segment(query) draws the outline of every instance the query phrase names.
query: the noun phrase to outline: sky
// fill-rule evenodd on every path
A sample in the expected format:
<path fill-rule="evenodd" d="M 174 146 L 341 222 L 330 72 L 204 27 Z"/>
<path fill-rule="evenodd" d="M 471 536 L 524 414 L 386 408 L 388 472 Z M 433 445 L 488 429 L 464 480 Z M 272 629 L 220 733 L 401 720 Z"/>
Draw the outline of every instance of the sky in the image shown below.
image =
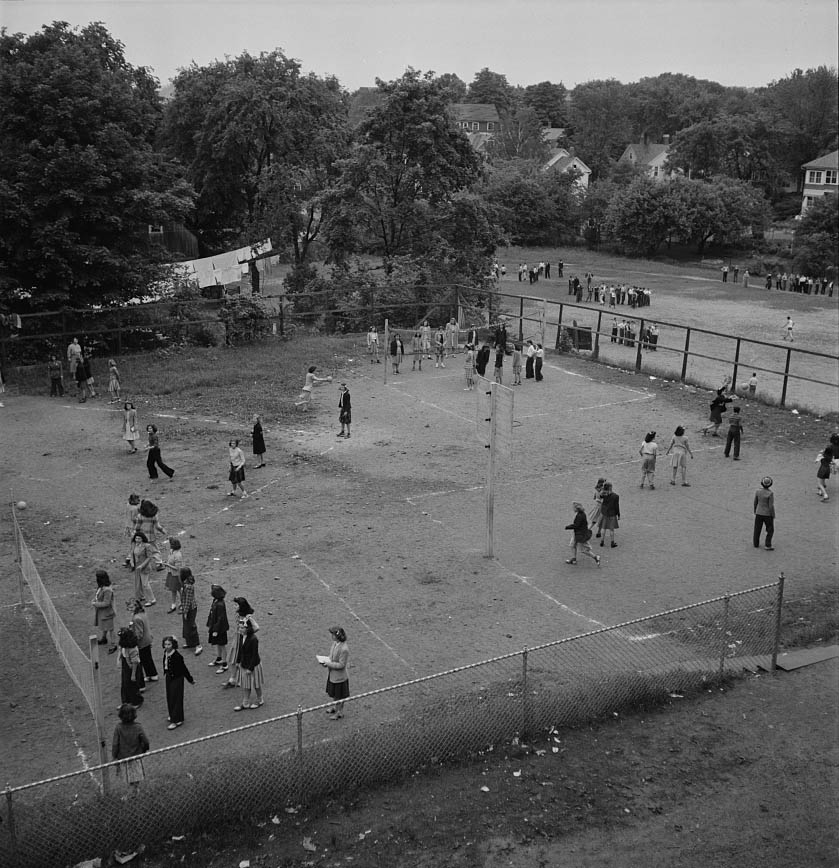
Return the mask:
<path fill-rule="evenodd" d="M 202 65 L 247 51 L 253 54 L 278 48 L 302 64 L 304 72 L 335 76 L 348 91 L 399 77 L 407 68 L 456 74 L 468 84 L 483 67 L 505 75 L 511 85 L 528 85 L 543 81 L 562 82 L 568 87 L 597 78 L 616 78 L 624 83 L 666 72 L 682 73 L 728 85 L 758 87 L 787 75 L 796 68 L 839 65 L 839 31 L 836 0 L 304 0 L 93 0 L 0 0 L 0 25 L 12 33 L 32 33 L 56 19 L 78 26 L 99 20 L 125 45 L 126 57 L 135 66 L 150 66 L 163 85 L 191 61 Z"/>

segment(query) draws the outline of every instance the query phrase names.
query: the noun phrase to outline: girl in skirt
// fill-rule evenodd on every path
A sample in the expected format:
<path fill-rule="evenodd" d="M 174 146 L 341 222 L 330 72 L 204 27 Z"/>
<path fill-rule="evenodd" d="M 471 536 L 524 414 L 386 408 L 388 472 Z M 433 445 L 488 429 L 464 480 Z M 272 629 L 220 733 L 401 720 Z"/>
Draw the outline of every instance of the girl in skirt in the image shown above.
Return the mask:
<path fill-rule="evenodd" d="M 259 644 L 253 625 L 249 623 L 246 625 L 244 637 L 239 649 L 238 660 L 238 670 L 236 682 L 242 689 L 242 702 L 233 709 L 237 711 L 258 708 L 264 704 L 262 693 L 263 687 L 263 673 L 258 648 Z M 251 703 L 251 692 L 255 693 L 256 701 Z"/>
<path fill-rule="evenodd" d="M 208 635 L 208 643 L 216 649 L 216 657 L 209 665 L 215 667 L 221 666 L 224 662 L 224 656 L 226 649 L 229 626 L 225 601 L 226 592 L 224 588 L 214 584 L 211 588 L 212 601 L 207 621 Z"/>
<path fill-rule="evenodd" d="M 254 415 L 253 419 L 252 442 L 252 450 L 254 455 L 257 460 L 255 467 L 260 468 L 265 467 L 265 463 L 264 459 L 266 450 L 262 422 L 260 415 Z"/>
<path fill-rule="evenodd" d="M 174 537 L 169 538 L 170 555 L 164 564 L 167 571 L 164 584 L 166 588 L 171 594 L 171 604 L 168 611 L 170 613 L 175 612 L 177 608 L 179 596 L 182 588 L 182 584 L 180 578 L 180 570 L 183 565 L 182 546 L 181 541 Z"/>
<path fill-rule="evenodd" d="M 229 480 L 232 486 L 228 496 L 235 496 L 237 487 L 241 490 L 243 499 L 249 496 L 244 487 L 245 475 L 245 457 L 243 452 L 239 446 L 239 439 L 229 441 L 229 459 L 230 463 Z"/>
<path fill-rule="evenodd" d="M 230 677 L 226 683 L 225 687 L 234 687 L 237 683 L 240 651 L 248 625 L 252 627 L 254 633 L 258 632 L 259 626 L 253 617 L 254 611 L 245 597 L 235 597 L 234 602 L 237 606 L 237 613 L 236 636 L 235 641 L 229 646 L 227 660 L 215 671 L 219 674 L 226 672 L 230 665 L 234 667 Z"/>
<path fill-rule="evenodd" d="M 137 427 L 137 412 L 132 402 L 125 402 L 123 412 L 124 416 L 123 425 L 123 440 L 128 443 L 129 450 L 129 454 L 133 454 L 138 451 L 136 443 L 140 436 Z"/>
<path fill-rule="evenodd" d="M 108 359 L 109 378 L 108 391 L 112 398 L 111 403 L 118 403 L 121 398 L 120 393 L 121 388 L 119 371 L 114 359 Z"/>
<path fill-rule="evenodd" d="M 602 506 L 603 488 L 606 483 L 606 479 L 600 476 L 596 483 L 593 500 L 595 504 L 588 516 L 588 524 L 591 529 L 598 527 L 597 535 L 598 539 L 601 535 L 599 525 L 602 513 Z"/>
<path fill-rule="evenodd" d="M 328 669 L 326 692 L 333 701 L 333 706 L 326 711 L 332 720 L 342 719 L 344 700 L 349 697 L 348 662 L 349 651 L 346 642 L 346 634 L 343 628 L 336 626 L 329 631 L 333 641 L 328 659 L 320 663 Z"/>

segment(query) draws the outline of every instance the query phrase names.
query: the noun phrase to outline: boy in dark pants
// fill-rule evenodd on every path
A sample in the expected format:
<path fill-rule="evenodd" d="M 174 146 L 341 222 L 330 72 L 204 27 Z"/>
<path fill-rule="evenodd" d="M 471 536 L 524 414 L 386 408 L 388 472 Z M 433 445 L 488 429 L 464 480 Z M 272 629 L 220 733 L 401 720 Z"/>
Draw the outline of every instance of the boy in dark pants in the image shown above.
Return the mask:
<path fill-rule="evenodd" d="M 739 460 L 741 438 L 741 434 L 743 430 L 742 420 L 740 416 L 740 407 L 734 407 L 728 430 L 725 449 L 724 453 L 725 457 L 729 457 L 732 445 L 734 445 L 734 456 L 733 460 Z"/>
<path fill-rule="evenodd" d="M 351 418 L 351 398 L 350 393 L 345 383 L 341 383 L 339 388 L 340 392 L 339 401 L 339 421 L 341 425 L 341 432 L 336 436 L 350 438 Z"/>

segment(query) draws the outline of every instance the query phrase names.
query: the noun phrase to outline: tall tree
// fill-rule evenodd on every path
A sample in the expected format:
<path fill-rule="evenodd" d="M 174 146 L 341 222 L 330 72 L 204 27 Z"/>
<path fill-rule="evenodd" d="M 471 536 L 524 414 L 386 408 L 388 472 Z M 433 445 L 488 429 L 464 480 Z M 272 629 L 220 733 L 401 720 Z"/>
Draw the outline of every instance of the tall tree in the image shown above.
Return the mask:
<path fill-rule="evenodd" d="M 443 89 L 445 95 L 449 102 L 454 103 L 461 103 L 465 102 L 467 94 L 467 86 L 455 73 L 445 73 L 438 76 L 437 79 Z"/>
<path fill-rule="evenodd" d="M 515 93 L 504 75 L 492 71 L 485 67 L 480 72 L 476 73 L 474 79 L 469 85 L 465 102 L 473 104 L 494 104 L 499 113 L 509 111 L 515 101 Z"/>
<path fill-rule="evenodd" d="M 665 73 L 657 76 L 645 78 L 626 87 L 632 98 L 632 120 L 635 137 L 645 133 L 654 141 L 660 141 L 664 134 L 673 134 L 690 125 L 713 118 L 719 111 L 727 89 L 716 82 L 701 80 L 679 73 Z"/>
<path fill-rule="evenodd" d="M 35 304 L 51 304 L 60 299 L 73 304 L 104 303 L 148 292 L 148 285 L 165 274 L 158 251 L 148 244 L 148 225 L 183 220 L 191 209 L 191 190 L 181 177 L 179 165 L 155 152 L 153 144 L 161 115 L 156 80 L 143 68 L 133 68 L 125 59 L 122 46 L 99 22 L 78 30 L 57 21 L 28 37 L 0 32 L 0 280 L 5 291 L 23 290 L 32 294 Z"/>
<path fill-rule="evenodd" d="M 547 157 L 547 147 L 543 139 L 543 126 L 535 110 L 525 105 L 520 105 L 500 114 L 501 128 L 488 143 L 487 150 L 492 159 L 499 158 L 505 160 L 518 158 L 523 159 L 532 159 L 544 161 Z"/>
<path fill-rule="evenodd" d="M 630 96 L 626 87 L 615 79 L 590 81 L 579 85 L 572 91 L 570 118 L 570 139 L 580 157 L 591 167 L 594 180 L 607 174 L 611 165 L 621 154 L 632 137 L 632 108 Z"/>
<path fill-rule="evenodd" d="M 794 236 L 794 267 L 802 273 L 816 277 L 827 276 L 831 279 L 836 280 L 839 267 L 839 196 L 834 194 L 821 197 L 808 208 L 797 227 Z"/>
<path fill-rule="evenodd" d="M 523 103 L 533 109 L 536 113 L 542 126 L 558 128 L 564 127 L 567 122 L 567 91 L 562 83 L 555 84 L 549 81 L 545 81 L 534 85 L 530 85 L 525 88 L 522 98 Z"/>
<path fill-rule="evenodd" d="M 251 232 L 271 234 L 277 246 L 293 250 L 296 256 L 305 255 L 297 241 L 303 224 L 319 220 L 318 190 L 326 184 L 330 166 L 345 153 L 348 146 L 346 102 L 336 79 L 300 75 L 300 65 L 277 50 L 254 57 L 246 52 L 235 58 L 201 67 L 193 65 L 174 78 L 174 98 L 167 104 L 163 140 L 168 148 L 188 166 L 189 176 L 198 192 L 196 227 L 208 245 L 221 247 L 252 239 Z M 292 213 L 299 210 L 307 213 L 298 220 Z"/>
<path fill-rule="evenodd" d="M 401 78 L 390 82 L 376 82 L 386 100 L 369 114 L 359 128 L 357 145 L 349 157 L 338 164 L 342 175 L 330 191 L 327 204 L 330 209 L 329 244 L 332 256 L 339 261 L 354 253 L 371 253 L 381 256 L 386 265 L 398 257 L 418 257 L 429 261 L 448 257 L 454 216 L 474 211 L 474 201 L 462 198 L 481 174 L 479 161 L 464 134 L 453 127 L 447 111 L 448 103 L 444 87 L 432 75 L 409 69 Z M 463 232 L 464 220 L 457 224 Z M 483 221 L 475 218 L 474 226 Z"/>

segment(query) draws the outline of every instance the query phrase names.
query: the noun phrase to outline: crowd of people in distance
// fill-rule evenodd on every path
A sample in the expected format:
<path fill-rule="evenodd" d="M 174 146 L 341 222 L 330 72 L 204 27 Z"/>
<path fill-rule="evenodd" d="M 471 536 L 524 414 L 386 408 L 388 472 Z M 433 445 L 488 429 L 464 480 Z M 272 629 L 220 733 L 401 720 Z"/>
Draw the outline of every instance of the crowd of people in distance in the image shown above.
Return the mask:
<path fill-rule="evenodd" d="M 788 291 L 808 295 L 822 295 L 833 296 L 835 281 L 827 276 L 815 277 L 802 274 L 782 272 L 777 269 L 774 273 L 770 271 L 765 274 L 762 279 L 763 285 L 766 290 Z M 741 283 L 741 277 L 739 265 L 730 266 L 725 264 L 720 269 L 722 282 L 737 284 Z M 747 268 L 742 272 L 742 286 L 748 289 L 752 276 Z"/>

